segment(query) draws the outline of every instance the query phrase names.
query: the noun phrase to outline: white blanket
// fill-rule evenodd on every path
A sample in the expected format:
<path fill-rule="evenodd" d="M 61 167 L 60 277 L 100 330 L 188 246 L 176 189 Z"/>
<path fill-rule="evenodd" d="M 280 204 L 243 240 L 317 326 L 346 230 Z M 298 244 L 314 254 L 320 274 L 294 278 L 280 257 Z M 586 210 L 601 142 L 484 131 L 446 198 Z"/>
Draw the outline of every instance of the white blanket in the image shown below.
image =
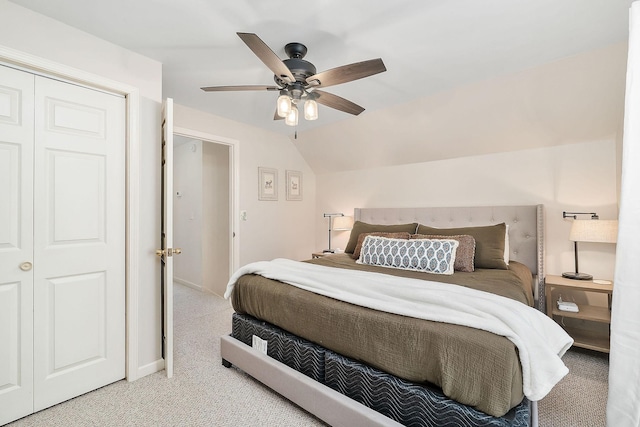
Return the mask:
<path fill-rule="evenodd" d="M 428 320 L 466 326 L 487 331 L 506 337 L 517 346 L 523 373 L 523 390 L 526 397 L 533 401 L 540 400 L 569 372 L 560 358 L 573 343 L 572 339 L 559 325 L 539 311 L 511 299 L 461 286 L 361 271 L 339 269 L 283 259 L 251 263 L 240 268 L 230 279 L 224 297 L 230 298 L 236 282 L 244 274 L 255 274 L 276 280 L 325 296 L 381 311 Z"/>

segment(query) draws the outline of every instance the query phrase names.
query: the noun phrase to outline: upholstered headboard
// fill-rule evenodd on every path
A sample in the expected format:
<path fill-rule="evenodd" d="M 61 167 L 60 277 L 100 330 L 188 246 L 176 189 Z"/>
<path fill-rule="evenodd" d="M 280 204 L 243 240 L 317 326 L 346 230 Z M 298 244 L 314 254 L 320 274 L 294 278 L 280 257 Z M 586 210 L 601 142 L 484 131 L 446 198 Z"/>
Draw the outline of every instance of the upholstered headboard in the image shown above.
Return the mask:
<path fill-rule="evenodd" d="M 373 224 L 396 224 L 416 222 L 433 227 L 446 228 L 491 225 L 505 222 L 509 227 L 509 239 L 510 259 L 519 262 L 528 266 L 534 274 L 535 280 L 534 292 L 538 308 L 544 311 L 544 298 L 538 298 L 544 295 L 544 212 L 543 205 L 527 205 L 523 206 L 493 206 L 471 207 L 433 207 L 411 208 L 355 208 L 353 219 Z"/>

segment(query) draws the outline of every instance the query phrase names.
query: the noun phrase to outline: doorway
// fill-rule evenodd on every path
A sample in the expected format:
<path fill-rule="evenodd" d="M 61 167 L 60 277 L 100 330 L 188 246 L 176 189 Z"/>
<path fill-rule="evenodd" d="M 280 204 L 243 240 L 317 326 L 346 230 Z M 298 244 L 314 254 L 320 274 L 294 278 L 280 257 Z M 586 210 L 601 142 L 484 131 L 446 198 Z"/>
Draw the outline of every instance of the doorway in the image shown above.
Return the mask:
<path fill-rule="evenodd" d="M 173 228 L 175 246 L 182 248 L 182 254 L 174 259 L 174 282 L 217 295 L 222 296 L 229 278 L 237 267 L 235 228 L 235 176 L 236 143 L 186 130 L 174 130 Z"/>

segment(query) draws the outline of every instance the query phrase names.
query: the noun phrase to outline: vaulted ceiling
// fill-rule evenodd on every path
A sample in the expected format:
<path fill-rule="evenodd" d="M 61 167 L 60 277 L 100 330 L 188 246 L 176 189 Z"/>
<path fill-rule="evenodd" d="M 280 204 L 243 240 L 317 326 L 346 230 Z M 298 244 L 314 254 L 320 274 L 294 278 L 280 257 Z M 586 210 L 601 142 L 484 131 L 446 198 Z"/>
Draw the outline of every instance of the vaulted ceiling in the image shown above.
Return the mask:
<path fill-rule="evenodd" d="M 16 3 L 163 63 L 163 94 L 180 104 L 291 137 L 314 170 L 320 173 L 353 168 L 356 157 L 371 166 L 432 160 L 575 141 L 598 138 L 615 130 L 621 113 L 624 83 L 625 43 L 628 36 L 628 9 L 633 0 L 398 0 L 320 0 L 301 4 L 289 1 L 145 0 L 10 0 Z M 321 71 L 371 58 L 382 58 L 388 72 L 325 89 L 365 107 L 365 112 L 356 117 L 320 105 L 319 120 L 299 123 L 296 141 L 293 128 L 273 120 L 276 92 L 244 92 L 204 93 L 199 87 L 222 85 L 273 85 L 273 74 L 242 41 L 235 32 L 254 32 L 283 60 L 285 43 L 302 42 L 309 48 L 305 58 Z M 506 144 L 519 134 L 526 141 L 522 144 Z M 552 114 L 562 115 L 571 110 L 568 120 L 560 120 Z M 553 68 L 559 61 L 566 61 L 567 66 Z M 591 109 L 583 107 L 593 101 Z M 588 127 L 578 132 L 575 127 Z"/>

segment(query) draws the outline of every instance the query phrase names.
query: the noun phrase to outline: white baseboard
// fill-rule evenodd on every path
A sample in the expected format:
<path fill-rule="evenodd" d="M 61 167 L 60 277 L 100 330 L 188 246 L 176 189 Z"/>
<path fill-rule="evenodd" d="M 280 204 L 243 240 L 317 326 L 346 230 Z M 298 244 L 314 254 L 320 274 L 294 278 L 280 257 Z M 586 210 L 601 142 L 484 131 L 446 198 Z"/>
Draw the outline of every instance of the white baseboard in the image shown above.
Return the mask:
<path fill-rule="evenodd" d="M 203 290 L 202 286 L 194 283 L 174 276 L 174 282 L 191 288 L 201 291 Z"/>
<path fill-rule="evenodd" d="M 213 295 L 222 298 L 225 296 L 223 295 L 221 295 L 207 288 L 202 288 L 202 291 L 211 295 Z"/>

